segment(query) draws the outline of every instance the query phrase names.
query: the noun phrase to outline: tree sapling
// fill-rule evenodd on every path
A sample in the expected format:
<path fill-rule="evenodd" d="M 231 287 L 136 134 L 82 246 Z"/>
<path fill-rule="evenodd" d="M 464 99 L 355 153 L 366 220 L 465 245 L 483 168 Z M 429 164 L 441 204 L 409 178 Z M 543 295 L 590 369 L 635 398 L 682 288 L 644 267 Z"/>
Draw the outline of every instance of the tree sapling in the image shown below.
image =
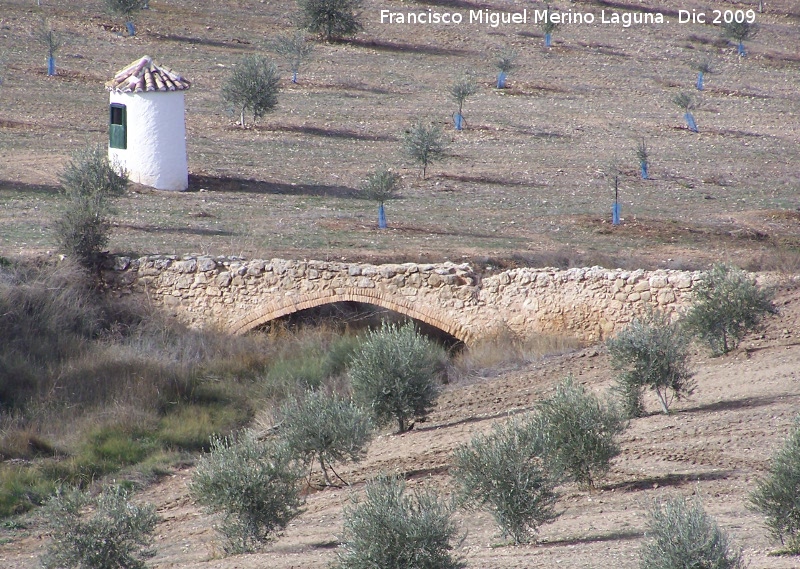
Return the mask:
<path fill-rule="evenodd" d="M 472 74 L 468 73 L 463 73 L 452 85 L 450 91 L 452 97 L 459 105 L 458 110 L 454 116 L 455 130 L 462 130 L 464 125 L 463 111 L 463 105 L 467 98 L 473 95 L 477 92 L 477 85 Z"/>
<path fill-rule="evenodd" d="M 697 101 L 693 96 L 685 92 L 681 92 L 672 98 L 673 103 L 684 111 L 684 117 L 686 121 L 688 129 L 692 132 L 697 133 L 698 129 L 693 113 L 691 111 L 697 107 Z"/>
<path fill-rule="evenodd" d="M 498 89 L 504 89 L 506 86 L 506 81 L 508 73 L 514 68 L 515 64 L 514 62 L 518 55 L 518 53 L 514 50 L 506 48 L 498 54 L 495 60 L 495 65 L 498 70 L 497 82 L 496 85 Z"/>

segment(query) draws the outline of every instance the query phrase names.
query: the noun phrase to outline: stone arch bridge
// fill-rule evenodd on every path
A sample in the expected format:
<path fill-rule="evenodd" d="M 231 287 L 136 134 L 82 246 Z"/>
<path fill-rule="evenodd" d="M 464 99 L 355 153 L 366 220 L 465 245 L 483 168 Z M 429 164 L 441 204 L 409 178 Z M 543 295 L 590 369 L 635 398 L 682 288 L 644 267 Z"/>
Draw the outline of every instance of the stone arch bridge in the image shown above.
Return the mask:
<path fill-rule="evenodd" d="M 180 257 L 159 255 L 133 259 L 117 256 L 105 276 L 119 294 L 140 294 L 194 327 L 214 326 L 241 335 L 270 321 L 309 308 L 337 302 L 350 301 L 365 303 L 395 311 L 440 329 L 469 345 L 505 330 L 524 338 L 537 334 L 559 334 L 590 342 L 603 340 L 650 307 L 672 312 L 683 306 L 700 274 L 680 271 L 609 270 L 598 267 L 563 270 L 548 268 L 517 268 L 489 276 L 479 275 L 467 264 L 371 264 L 317 261 L 269 260 L 248 260 L 238 257 Z"/>

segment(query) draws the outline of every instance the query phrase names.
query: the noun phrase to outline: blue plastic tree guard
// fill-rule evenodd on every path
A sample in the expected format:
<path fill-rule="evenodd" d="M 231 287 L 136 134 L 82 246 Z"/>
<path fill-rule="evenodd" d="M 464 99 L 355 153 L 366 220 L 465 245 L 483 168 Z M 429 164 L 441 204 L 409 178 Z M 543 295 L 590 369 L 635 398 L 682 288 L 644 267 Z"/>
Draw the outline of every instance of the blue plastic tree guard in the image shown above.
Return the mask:
<path fill-rule="evenodd" d="M 551 46 L 551 35 L 550 33 L 546 33 L 545 36 L 545 47 L 550 48 Z"/>
<path fill-rule="evenodd" d="M 646 162 L 641 162 L 640 165 L 641 173 L 641 177 L 644 181 L 649 179 L 648 172 L 648 163 Z"/>
<path fill-rule="evenodd" d="M 455 130 L 460 131 L 463 129 L 463 124 L 464 122 L 463 115 L 457 112 L 454 116 L 454 120 Z"/>
<path fill-rule="evenodd" d="M 135 36 L 135 28 L 133 22 L 128 21 L 130 22 L 126 22 L 125 26 L 130 37 L 131 36 Z"/>
<path fill-rule="evenodd" d="M 48 68 L 48 72 L 46 73 L 50 76 L 52 76 L 56 75 L 56 71 L 55 58 L 53 57 L 48 57 L 47 62 Z"/>
<path fill-rule="evenodd" d="M 698 130 L 695 119 L 690 111 L 684 114 L 687 125 L 690 131 L 697 133 L 699 131 Z"/>
<path fill-rule="evenodd" d="M 506 84 L 507 75 L 505 72 L 501 72 L 498 74 L 497 81 L 497 89 L 501 89 L 505 88 Z"/>
<path fill-rule="evenodd" d="M 620 223 L 621 206 L 618 201 L 613 203 L 612 210 L 612 225 L 619 225 Z"/>
<path fill-rule="evenodd" d="M 298 73 L 297 70 L 293 70 L 292 82 L 293 84 L 297 84 L 297 77 Z"/>
<path fill-rule="evenodd" d="M 737 52 L 740 57 L 742 57 L 746 56 L 746 51 L 743 42 L 739 42 L 737 49 Z"/>
<path fill-rule="evenodd" d="M 380 204 L 378 210 L 378 221 L 380 229 L 386 229 L 387 225 L 384 207 L 384 204 Z"/>
<path fill-rule="evenodd" d="M 704 74 L 701 70 L 698 74 L 696 85 L 697 90 L 701 90 L 700 91 L 704 90 Z"/>

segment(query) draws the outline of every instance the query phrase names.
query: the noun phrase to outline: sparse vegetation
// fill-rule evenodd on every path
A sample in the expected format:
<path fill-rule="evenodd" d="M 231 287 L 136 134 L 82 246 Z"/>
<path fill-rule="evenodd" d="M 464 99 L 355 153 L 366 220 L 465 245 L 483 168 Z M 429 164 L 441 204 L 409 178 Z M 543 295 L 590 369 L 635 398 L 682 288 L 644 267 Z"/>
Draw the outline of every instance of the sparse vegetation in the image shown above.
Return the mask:
<path fill-rule="evenodd" d="M 687 123 L 688 129 L 693 132 L 698 132 L 698 130 L 692 110 L 697 107 L 697 100 L 691 95 L 682 91 L 671 99 L 674 104 L 684 111 L 684 117 Z"/>
<path fill-rule="evenodd" d="M 245 434 L 237 440 L 229 437 L 215 438 L 212 442 L 210 452 L 199 461 L 190 484 L 190 490 L 195 500 L 209 511 L 222 516 L 222 522 L 217 528 L 226 538 L 225 550 L 229 553 L 239 553 L 255 551 L 277 532 L 284 529 L 291 520 L 298 515 L 300 506 L 299 481 L 302 475 L 287 448 L 275 443 L 258 441 L 252 434 Z"/>
<path fill-rule="evenodd" d="M 395 173 L 388 169 L 384 168 L 379 168 L 369 175 L 363 187 L 363 194 L 369 199 L 377 202 L 379 207 L 378 221 L 380 229 L 387 228 L 384 206 L 385 201 L 395 198 L 397 192 L 401 186 L 402 180 L 399 174 Z"/>
<path fill-rule="evenodd" d="M 636 151 L 636 156 L 639 163 L 641 176 L 643 180 L 649 179 L 649 165 L 650 153 L 645 140 L 643 139 L 637 144 Z"/>
<path fill-rule="evenodd" d="M 710 74 L 713 72 L 712 67 L 710 61 L 706 60 L 703 60 L 699 62 L 694 64 L 694 68 L 698 73 L 696 84 L 696 88 L 700 91 L 704 90 L 704 84 L 705 76 Z"/>
<path fill-rule="evenodd" d="M 506 87 L 507 75 L 514 69 L 516 60 L 518 56 L 518 52 L 509 48 L 505 48 L 496 55 L 495 64 L 498 70 L 497 84 L 496 85 L 498 89 L 502 89 Z"/>
<path fill-rule="evenodd" d="M 56 237 L 60 247 L 67 255 L 86 268 L 96 269 L 102 259 L 101 252 L 108 242 L 110 227 L 108 216 L 110 212 L 109 199 L 123 195 L 127 187 L 128 177 L 125 171 L 119 172 L 109 161 L 107 153 L 101 146 L 85 148 L 76 152 L 59 177 L 62 189 L 68 201 L 62 215 L 55 223 Z"/>
<path fill-rule="evenodd" d="M 73 490 L 60 492 L 50 499 L 46 506 L 43 519 L 50 533 L 51 541 L 46 552 L 40 559 L 43 569 L 117 569 L 121 567 L 132 569 L 142 569 L 146 567 L 145 560 L 152 555 L 153 535 L 158 519 L 153 505 L 140 506 L 132 503 L 126 491 L 118 487 L 107 487 L 99 495 L 92 497 L 82 492 Z M 92 508 L 92 514 L 84 514 L 87 507 Z"/>
<path fill-rule="evenodd" d="M 549 49 L 552 45 L 552 33 L 557 29 L 559 24 L 551 18 L 551 6 L 547 4 L 545 12 L 545 17 L 540 24 L 545 35 L 545 47 Z"/>
<path fill-rule="evenodd" d="M 666 569 L 687 568 L 744 569 L 746 565 L 741 551 L 732 545 L 729 537 L 705 511 L 698 497 L 690 500 L 683 497 L 677 497 L 661 503 L 657 503 L 651 508 L 646 540 L 640 550 L 640 569 Z"/>
<path fill-rule="evenodd" d="M 135 36 L 135 28 L 133 22 L 133 15 L 137 12 L 147 7 L 148 0 L 104 0 L 107 9 L 113 14 L 124 18 L 126 27 L 131 36 Z"/>
<path fill-rule="evenodd" d="M 741 57 L 746 55 L 744 44 L 745 41 L 752 39 L 757 35 L 759 28 L 757 24 L 746 21 L 739 22 L 735 21 L 723 23 L 723 36 L 737 42 L 737 53 Z"/>
<path fill-rule="evenodd" d="M 723 355 L 736 348 L 745 336 L 759 328 L 764 317 L 777 312 L 772 302 L 774 293 L 770 290 L 759 286 L 742 271 L 723 264 L 718 264 L 706 273 L 700 283 L 694 287 L 692 304 L 685 320 L 686 327 L 709 345 L 714 355 Z"/>
<path fill-rule="evenodd" d="M 756 487 L 749 497 L 752 507 L 766 517 L 766 524 L 774 538 L 780 541 L 785 552 L 795 555 L 800 554 L 800 504 L 798 500 L 798 489 L 800 489 L 800 416 L 798 416 L 788 437 L 781 448 L 773 455 L 766 475 L 757 481 Z"/>
<path fill-rule="evenodd" d="M 302 398 L 285 404 L 281 409 L 279 428 L 281 439 L 293 454 L 307 467 L 318 461 L 326 485 L 332 485 L 328 472 L 329 468 L 338 477 L 332 465 L 339 463 L 356 462 L 363 458 L 373 433 L 373 427 L 367 414 L 348 399 L 320 391 L 306 393 Z"/>
<path fill-rule="evenodd" d="M 297 83 L 297 77 L 301 64 L 310 56 L 313 51 L 313 45 L 307 41 L 305 31 L 299 30 L 292 35 L 278 36 L 273 43 L 273 51 L 277 54 L 285 58 L 289 65 L 292 72 L 292 83 Z"/>
<path fill-rule="evenodd" d="M 439 383 L 444 371 L 445 354 L 440 347 L 419 333 L 412 322 L 401 325 L 383 324 L 380 329 L 368 333 L 353 358 L 349 373 L 355 400 L 371 412 L 376 424 L 383 425 L 393 420 L 397 421 L 398 431 L 402 433 L 411 428 L 413 419 L 424 419 L 434 404 L 439 393 Z"/>
<path fill-rule="evenodd" d="M 405 132 L 403 139 L 405 153 L 411 160 L 419 164 L 422 168 L 422 179 L 426 177 L 427 167 L 432 163 L 444 159 L 447 147 L 442 130 L 438 125 L 426 125 L 422 121 L 418 121 Z"/>
<path fill-rule="evenodd" d="M 462 130 L 463 126 L 463 105 L 467 98 L 477 93 L 477 84 L 472 74 L 465 72 L 458 77 L 451 86 L 450 91 L 451 96 L 458 105 L 458 110 L 454 116 L 456 130 Z"/>
<path fill-rule="evenodd" d="M 546 450 L 549 466 L 565 474 L 568 478 L 581 485 L 591 486 L 610 469 L 610 461 L 620 453 L 620 447 L 615 439 L 624 431 L 627 426 L 615 404 L 611 401 L 604 401 L 587 390 L 570 378 L 557 387 L 555 393 L 538 404 L 537 409 L 545 434 Z"/>
<path fill-rule="evenodd" d="M 514 419 L 495 425 L 489 434 L 476 436 L 468 443 L 457 448 L 454 452 L 454 468 L 452 474 L 457 485 L 460 503 L 470 508 L 482 508 L 490 511 L 505 537 L 511 538 L 515 544 L 528 542 L 541 525 L 552 521 L 558 517 L 555 507 L 557 496 L 555 488 L 559 480 L 556 472 L 550 468 L 546 453 L 547 445 L 545 427 L 536 415 L 530 415 L 526 418 Z"/>
<path fill-rule="evenodd" d="M 64 41 L 61 35 L 53 29 L 51 25 L 48 21 L 43 19 L 40 24 L 40 27 L 35 31 L 34 35 L 36 40 L 47 49 L 48 57 L 48 69 L 47 74 L 51 76 L 56 75 L 55 55 L 59 49 L 63 46 Z"/>
<path fill-rule="evenodd" d="M 337 561 L 333 566 L 337 569 L 370 569 L 378 567 L 385 569 L 459 569 L 466 565 L 452 554 L 458 538 L 456 525 L 451 518 L 452 508 L 433 490 L 419 490 L 409 495 L 403 480 L 386 475 L 382 475 L 366 483 L 363 501 L 355 502 L 344 510 L 344 529 Z"/>
<path fill-rule="evenodd" d="M 249 110 L 252 114 L 254 122 L 275 108 L 278 101 L 277 95 L 279 91 L 279 76 L 277 68 L 273 62 L 265 57 L 254 55 L 250 55 L 242 57 L 224 83 L 222 89 L 222 99 L 239 112 L 241 126 L 245 128 L 245 112 Z"/>
<path fill-rule="evenodd" d="M 298 0 L 301 16 L 301 25 L 313 33 L 320 33 L 328 41 L 355 34 L 363 28 L 360 16 L 361 0 Z"/>
<path fill-rule="evenodd" d="M 666 315 L 655 312 L 644 318 L 636 319 L 622 331 L 607 342 L 612 367 L 623 372 L 617 379 L 617 389 L 621 396 L 624 413 L 630 417 L 641 417 L 644 413 L 643 394 L 645 389 L 652 389 L 656 394 L 665 414 L 669 414 L 669 406 L 672 400 L 690 396 L 694 389 L 692 374 L 688 368 L 688 338 L 680 326 L 671 322 Z"/>

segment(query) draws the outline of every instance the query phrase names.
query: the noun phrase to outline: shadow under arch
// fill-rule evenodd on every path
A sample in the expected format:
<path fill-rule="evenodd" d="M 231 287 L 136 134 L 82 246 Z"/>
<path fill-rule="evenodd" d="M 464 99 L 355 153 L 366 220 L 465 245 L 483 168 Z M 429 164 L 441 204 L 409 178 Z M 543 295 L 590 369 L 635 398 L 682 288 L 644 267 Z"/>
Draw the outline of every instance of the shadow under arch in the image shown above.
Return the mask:
<path fill-rule="evenodd" d="M 271 321 L 299 311 L 339 302 L 356 302 L 373 305 L 399 313 L 437 328 L 449 334 L 467 345 L 472 344 L 473 336 L 470 330 L 442 314 L 439 310 L 427 304 L 415 304 L 405 299 L 386 294 L 378 290 L 362 288 L 343 289 L 321 291 L 296 295 L 269 302 L 233 323 L 229 328 L 230 333 L 237 335 L 244 334 Z"/>

